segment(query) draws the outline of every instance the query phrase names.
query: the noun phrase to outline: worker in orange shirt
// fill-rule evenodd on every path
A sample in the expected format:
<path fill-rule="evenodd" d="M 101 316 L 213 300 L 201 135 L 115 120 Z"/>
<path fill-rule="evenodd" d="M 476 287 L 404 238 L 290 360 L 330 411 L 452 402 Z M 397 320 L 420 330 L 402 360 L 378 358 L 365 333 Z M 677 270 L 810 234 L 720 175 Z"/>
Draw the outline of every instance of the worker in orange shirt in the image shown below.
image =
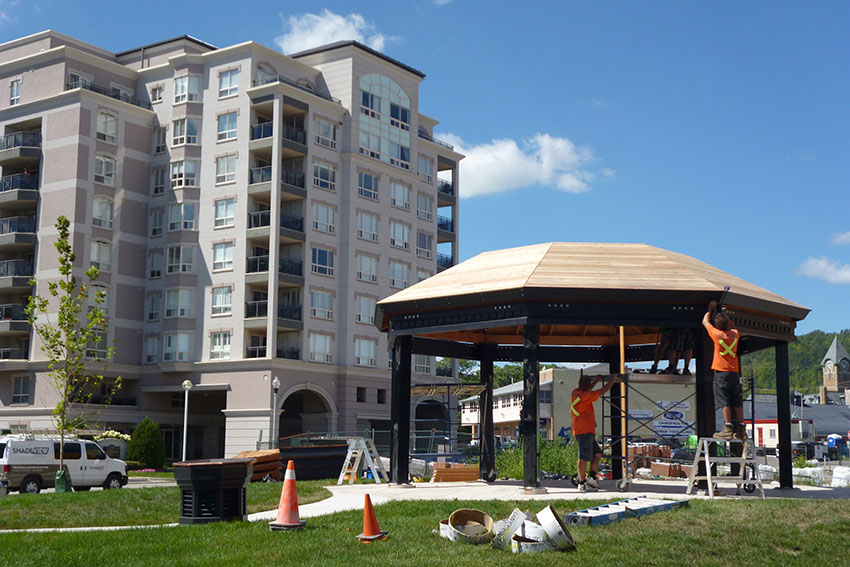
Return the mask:
<path fill-rule="evenodd" d="M 610 380 L 599 389 L 593 390 L 594 386 L 605 379 L 600 375 L 593 377 L 581 375 L 577 389 L 573 390 L 571 396 L 571 413 L 573 434 L 578 444 L 578 490 L 583 491 L 593 491 L 598 490 L 599 486 L 596 478 L 600 461 L 602 456 L 602 450 L 596 439 L 596 425 L 593 404 L 601 396 L 609 392 L 619 376 L 612 376 Z M 591 470 L 587 471 L 588 462 Z"/>
<path fill-rule="evenodd" d="M 723 308 L 714 315 L 712 324 L 712 314 L 717 306 L 717 301 L 711 300 L 702 322 L 714 344 L 714 353 L 711 368 L 715 371 L 713 384 L 715 400 L 721 407 L 725 423 L 722 430 L 714 434 L 714 438 L 725 440 L 738 439 L 743 440 L 747 438 L 745 426 L 743 422 L 743 400 L 739 374 L 739 361 L 737 353 L 740 337 L 740 333 Z"/>

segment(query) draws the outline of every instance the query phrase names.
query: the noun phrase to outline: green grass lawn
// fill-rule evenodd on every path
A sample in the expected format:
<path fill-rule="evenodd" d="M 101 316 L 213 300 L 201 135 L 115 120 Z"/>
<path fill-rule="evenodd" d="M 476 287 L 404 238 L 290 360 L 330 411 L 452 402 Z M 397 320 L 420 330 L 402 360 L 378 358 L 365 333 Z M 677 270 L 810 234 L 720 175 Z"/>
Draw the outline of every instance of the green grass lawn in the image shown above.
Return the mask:
<path fill-rule="evenodd" d="M 151 471 L 147 472 L 141 471 L 128 471 L 128 476 L 132 478 L 133 477 L 155 478 L 158 479 L 168 479 L 173 480 L 174 476 L 173 472 L 169 471 Z"/>
<path fill-rule="evenodd" d="M 786 500 L 692 501 L 687 508 L 627 520 L 605 526 L 571 528 L 578 547 L 575 552 L 516 555 L 486 546 L 467 546 L 443 540 L 434 532 L 440 520 L 459 507 L 476 507 L 497 519 L 506 516 L 515 505 L 537 512 L 544 502 L 479 501 L 395 502 L 375 507 L 381 528 L 390 532 L 388 540 L 365 545 L 354 538 L 362 529 L 362 510 L 308 519 L 302 532 L 271 532 L 265 522 L 241 522 L 95 533 L 3 534 L 0 549 L 0 565 L 66 566 L 73 565 L 121 566 L 232 565 L 411 566 L 559 566 L 570 565 L 595 566 L 778 565 L 846 564 L 850 527 L 850 501 Z M 601 502 L 554 502 L 559 513 L 591 506 Z"/>
<path fill-rule="evenodd" d="M 16 494 L 0 499 L 0 529 L 20 529 L 24 528 L 147 525 L 178 522 L 180 510 L 180 490 L 175 486 L 140 488 L 69 493 Z M 283 483 L 251 483 L 248 487 L 246 497 L 248 512 L 252 513 L 277 508 Z M 330 496 L 330 492 L 322 487 L 333 483 L 328 480 L 316 481 L 297 481 L 299 502 L 304 504 L 321 500 Z"/>

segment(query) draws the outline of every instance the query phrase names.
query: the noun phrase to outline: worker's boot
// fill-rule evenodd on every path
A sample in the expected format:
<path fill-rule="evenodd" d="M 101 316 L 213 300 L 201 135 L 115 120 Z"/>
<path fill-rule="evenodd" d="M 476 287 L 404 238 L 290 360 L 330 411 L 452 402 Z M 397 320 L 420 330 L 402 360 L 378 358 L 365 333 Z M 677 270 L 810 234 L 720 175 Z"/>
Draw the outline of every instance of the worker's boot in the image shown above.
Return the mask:
<path fill-rule="evenodd" d="M 725 424 L 722 430 L 716 433 L 712 436 L 716 439 L 726 440 L 727 441 L 733 439 L 735 434 L 735 428 L 730 424 Z"/>
<path fill-rule="evenodd" d="M 746 427 L 743 423 L 738 423 L 734 425 L 734 438 L 740 440 L 747 440 L 747 435 Z"/>

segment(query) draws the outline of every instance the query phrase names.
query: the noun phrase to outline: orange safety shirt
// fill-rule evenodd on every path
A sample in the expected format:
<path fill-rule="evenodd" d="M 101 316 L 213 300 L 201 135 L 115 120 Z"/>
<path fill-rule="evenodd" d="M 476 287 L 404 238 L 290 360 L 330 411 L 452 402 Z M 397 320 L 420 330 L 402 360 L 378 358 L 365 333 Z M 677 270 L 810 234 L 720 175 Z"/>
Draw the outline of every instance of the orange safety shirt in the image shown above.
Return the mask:
<path fill-rule="evenodd" d="M 706 328 L 714 344 L 714 351 L 713 360 L 711 368 L 716 371 L 727 372 L 739 372 L 739 364 L 737 352 L 740 336 L 738 329 L 731 329 L 728 331 L 723 331 L 709 324 Z"/>
<path fill-rule="evenodd" d="M 601 395 L 601 390 L 582 390 L 576 389 L 572 391 L 570 411 L 572 420 L 573 435 L 577 435 L 590 433 L 595 434 L 596 428 L 594 409 L 593 404 Z"/>

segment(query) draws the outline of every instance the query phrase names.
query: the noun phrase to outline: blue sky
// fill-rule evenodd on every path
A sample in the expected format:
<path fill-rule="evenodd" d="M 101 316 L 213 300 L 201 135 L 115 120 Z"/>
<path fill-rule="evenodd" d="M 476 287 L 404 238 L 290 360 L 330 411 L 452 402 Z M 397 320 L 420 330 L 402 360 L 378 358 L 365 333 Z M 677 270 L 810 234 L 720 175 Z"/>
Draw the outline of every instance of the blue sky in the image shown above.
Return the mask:
<path fill-rule="evenodd" d="M 205 2 L 201 10 L 179 2 L 0 1 L 0 39 L 7 40 L 50 28 L 117 52 L 185 33 L 220 46 L 251 40 L 289 52 L 338 39 L 357 39 L 426 73 L 420 92 L 420 111 L 441 121 L 434 135 L 453 142 L 468 155 L 461 172 L 461 260 L 485 250 L 549 241 L 642 242 L 688 254 L 813 309 L 798 332 L 850 328 L 850 193 L 848 189 L 848 94 L 850 90 L 850 4 L 829 3 L 653 2 L 473 2 L 469 0 L 394 2 Z"/>

